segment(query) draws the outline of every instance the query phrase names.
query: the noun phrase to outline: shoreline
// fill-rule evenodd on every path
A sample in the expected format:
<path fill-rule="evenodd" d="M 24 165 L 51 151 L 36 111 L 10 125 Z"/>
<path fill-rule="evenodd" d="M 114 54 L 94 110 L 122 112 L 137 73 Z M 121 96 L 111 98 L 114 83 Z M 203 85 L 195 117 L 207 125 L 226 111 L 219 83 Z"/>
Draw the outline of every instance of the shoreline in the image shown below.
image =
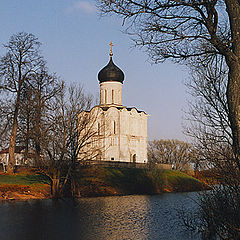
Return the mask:
<path fill-rule="evenodd" d="M 25 192 L 11 191 L 3 191 L 5 192 L 0 191 L 0 202 L 11 201 L 22 201 L 35 200 L 39 200 L 54 199 L 51 197 L 50 190 L 50 185 L 48 193 L 39 191 L 33 191 L 29 190 Z M 126 193 L 102 194 L 96 193 L 98 194 L 92 194 L 76 197 L 76 199 L 92 198 L 101 197 L 121 196 L 140 195 L 150 195 L 148 196 L 156 195 L 160 195 L 168 193 L 183 193 L 194 192 L 203 191 L 207 189 L 195 189 L 197 190 L 187 191 L 171 191 L 167 190 L 167 191 L 153 193 L 149 194 L 143 193 L 135 194 L 137 193 Z M 61 199 L 67 198 L 69 197 L 64 197 Z"/>
<path fill-rule="evenodd" d="M 46 184 L 39 184 L 31 186 L 20 185 L 14 184 L 1 184 L 0 187 L 0 201 L 17 200 L 30 200 L 39 199 L 39 200 L 43 199 L 47 199 L 51 198 L 50 190 L 50 186 Z"/>
<path fill-rule="evenodd" d="M 76 198 L 95 197 L 117 196 L 138 195 L 153 195 L 166 193 L 189 192 L 195 192 L 209 189 L 208 185 L 199 180 L 188 175 L 182 172 L 171 170 L 167 170 L 149 169 L 151 170 L 141 169 L 115 168 L 89 167 L 80 170 L 77 185 Z M 0 175 L 0 201 L 13 200 L 23 200 L 46 199 L 52 199 L 50 181 L 45 176 L 37 172 L 29 172 L 25 173 L 21 173 L 13 175 Z M 69 197 L 70 189 L 65 189 L 67 190 L 62 198 Z"/>

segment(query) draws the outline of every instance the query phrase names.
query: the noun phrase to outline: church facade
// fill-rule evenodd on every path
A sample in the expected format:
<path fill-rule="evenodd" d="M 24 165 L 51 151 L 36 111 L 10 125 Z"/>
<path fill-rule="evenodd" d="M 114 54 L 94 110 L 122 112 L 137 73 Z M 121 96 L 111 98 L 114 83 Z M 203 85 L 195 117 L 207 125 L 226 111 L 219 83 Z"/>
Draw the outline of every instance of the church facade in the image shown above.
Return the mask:
<path fill-rule="evenodd" d="M 113 61 L 112 44 L 111 45 L 111 50 L 109 63 L 98 73 L 98 78 L 100 86 L 100 104 L 92 108 L 90 112 L 85 112 L 85 114 L 91 114 L 97 116 L 95 122 L 96 135 L 94 137 L 94 145 L 98 148 L 98 152 L 93 160 L 122 162 L 143 163 L 147 163 L 147 120 L 149 115 L 142 111 L 140 111 L 134 107 L 127 107 L 122 104 L 122 89 L 124 78 L 124 74 L 121 69 L 116 66 Z"/>

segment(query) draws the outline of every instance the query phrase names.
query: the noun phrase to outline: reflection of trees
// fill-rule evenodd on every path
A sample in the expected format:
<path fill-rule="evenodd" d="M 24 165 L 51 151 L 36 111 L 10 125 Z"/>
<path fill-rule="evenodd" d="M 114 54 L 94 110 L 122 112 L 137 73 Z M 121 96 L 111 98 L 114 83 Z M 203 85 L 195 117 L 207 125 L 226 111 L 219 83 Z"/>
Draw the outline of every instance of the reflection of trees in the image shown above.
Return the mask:
<path fill-rule="evenodd" d="M 187 207 L 191 201 L 181 194 L 172 194 L 164 196 L 129 196 L 81 199 L 77 201 L 66 200 L 62 201 L 40 200 L 25 202 L 21 202 L 5 203 L 0 206 L 1 214 L 0 224 L 1 226 L 1 240 L 13 240 L 22 239 L 26 240 L 35 239 L 39 240 L 46 239 L 69 239 L 73 240 L 84 239 L 157 239 L 173 239 L 177 234 L 180 239 L 188 239 L 182 230 L 177 223 L 177 218 L 175 208 L 179 206 L 179 201 L 183 200 Z"/>

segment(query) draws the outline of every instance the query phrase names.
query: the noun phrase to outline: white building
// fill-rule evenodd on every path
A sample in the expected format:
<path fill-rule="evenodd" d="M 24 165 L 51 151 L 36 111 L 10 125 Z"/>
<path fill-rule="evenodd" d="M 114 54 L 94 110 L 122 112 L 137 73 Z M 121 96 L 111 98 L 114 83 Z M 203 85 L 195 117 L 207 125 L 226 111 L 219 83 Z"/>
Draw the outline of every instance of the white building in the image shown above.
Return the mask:
<path fill-rule="evenodd" d="M 27 160 L 24 160 L 25 147 L 21 146 L 16 146 L 15 149 L 15 165 L 26 165 L 33 166 L 34 164 L 34 151 L 30 149 L 28 152 L 28 155 Z M 7 149 L 2 149 L 0 152 L 0 164 L 7 165 L 8 165 L 9 159 L 9 148 L 5 148 Z"/>
<path fill-rule="evenodd" d="M 84 114 L 91 114 L 97 116 L 95 123 L 96 132 L 98 133 L 96 137 L 94 143 L 99 149 L 100 154 L 93 160 L 124 162 L 147 163 L 147 121 L 148 115 L 144 111 L 140 111 L 133 107 L 130 108 L 122 105 L 122 87 L 124 79 L 124 73 L 113 62 L 112 55 L 112 48 L 111 50 L 109 63 L 98 73 L 98 78 L 100 85 L 100 104 L 96 106 L 89 112 L 84 112 Z M 89 150 L 85 149 L 85 153 Z"/>

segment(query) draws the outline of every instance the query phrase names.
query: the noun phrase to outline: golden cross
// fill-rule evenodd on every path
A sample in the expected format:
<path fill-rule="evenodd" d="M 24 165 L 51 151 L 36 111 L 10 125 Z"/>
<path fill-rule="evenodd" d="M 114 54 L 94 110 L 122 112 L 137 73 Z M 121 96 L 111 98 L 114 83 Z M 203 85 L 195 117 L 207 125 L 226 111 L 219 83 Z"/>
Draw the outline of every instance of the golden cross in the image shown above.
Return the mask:
<path fill-rule="evenodd" d="M 113 56 L 112 47 L 114 46 L 112 42 L 109 44 L 111 47 L 110 52 L 110 56 Z"/>

